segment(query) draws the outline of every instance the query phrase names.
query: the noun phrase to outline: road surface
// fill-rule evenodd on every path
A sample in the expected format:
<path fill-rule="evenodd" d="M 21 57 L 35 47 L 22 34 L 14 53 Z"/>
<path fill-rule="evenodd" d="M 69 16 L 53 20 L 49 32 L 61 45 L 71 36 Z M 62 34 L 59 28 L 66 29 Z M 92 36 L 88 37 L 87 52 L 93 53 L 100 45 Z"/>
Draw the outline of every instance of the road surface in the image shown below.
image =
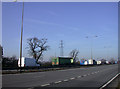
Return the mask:
<path fill-rule="evenodd" d="M 118 65 L 116 64 L 112 65 L 106 65 L 96 66 L 85 68 L 78 68 L 63 70 L 52 71 L 42 72 L 27 73 L 21 74 L 15 74 L 3 75 L 2 78 L 3 87 L 28 87 L 32 88 L 37 87 L 94 87 L 99 88 L 103 85 L 118 73 Z"/>

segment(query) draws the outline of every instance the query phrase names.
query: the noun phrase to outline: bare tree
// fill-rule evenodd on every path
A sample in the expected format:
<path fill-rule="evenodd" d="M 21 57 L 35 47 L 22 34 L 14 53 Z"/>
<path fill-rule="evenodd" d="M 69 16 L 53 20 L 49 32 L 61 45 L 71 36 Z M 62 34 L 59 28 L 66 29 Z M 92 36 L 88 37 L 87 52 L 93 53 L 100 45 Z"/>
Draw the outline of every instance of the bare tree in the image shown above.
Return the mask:
<path fill-rule="evenodd" d="M 47 39 L 44 38 L 40 39 L 39 39 L 35 37 L 33 38 L 31 38 L 27 39 L 28 47 L 27 48 L 29 49 L 28 52 L 29 55 L 36 59 L 37 64 L 38 62 L 39 61 L 37 60 L 42 59 L 43 55 L 43 52 L 48 50 L 49 46 L 45 44 L 47 43 Z"/>
<path fill-rule="evenodd" d="M 70 52 L 70 56 L 73 57 L 74 61 L 74 63 L 77 59 L 77 58 L 79 51 L 75 49 Z"/>

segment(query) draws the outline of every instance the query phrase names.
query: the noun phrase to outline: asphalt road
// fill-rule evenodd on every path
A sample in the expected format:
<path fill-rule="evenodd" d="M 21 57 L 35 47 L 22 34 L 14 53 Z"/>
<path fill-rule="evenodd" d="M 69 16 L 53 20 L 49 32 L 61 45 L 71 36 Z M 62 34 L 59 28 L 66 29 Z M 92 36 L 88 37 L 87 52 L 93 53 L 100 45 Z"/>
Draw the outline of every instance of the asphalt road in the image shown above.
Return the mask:
<path fill-rule="evenodd" d="M 29 73 L 19 74 L 15 74 L 3 75 L 2 78 L 2 83 L 3 83 L 2 87 L 32 87 L 96 87 L 96 88 L 100 87 L 108 81 L 118 73 L 118 65 L 116 64 L 112 65 L 105 65 L 93 67 L 85 68 L 78 68 L 63 70 L 52 71 L 42 72 Z"/>

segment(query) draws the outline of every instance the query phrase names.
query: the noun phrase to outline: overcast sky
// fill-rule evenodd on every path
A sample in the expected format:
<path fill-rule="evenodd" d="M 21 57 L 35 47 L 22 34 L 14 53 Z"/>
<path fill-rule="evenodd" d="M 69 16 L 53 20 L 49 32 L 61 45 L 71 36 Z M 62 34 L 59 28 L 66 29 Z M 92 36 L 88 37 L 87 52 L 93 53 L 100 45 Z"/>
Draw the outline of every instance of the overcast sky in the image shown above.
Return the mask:
<path fill-rule="evenodd" d="M 64 46 L 64 55 L 67 56 L 69 55 L 70 51 L 74 49 L 78 49 L 80 53 L 79 54 L 79 59 L 84 58 L 89 59 L 91 55 L 90 53 L 91 51 L 91 38 L 93 41 L 93 55 L 95 59 L 100 58 L 110 58 L 112 57 L 117 58 L 118 52 L 118 3 L 116 2 L 88 2 L 84 3 L 84 2 L 75 3 L 71 2 L 71 3 L 67 2 L 67 3 L 63 2 L 59 3 L 52 3 L 54 2 L 49 3 L 39 2 L 35 3 L 31 2 L 25 2 L 24 13 L 23 44 L 23 56 L 28 57 L 29 57 L 27 49 L 26 50 L 27 44 L 27 39 L 32 37 L 36 37 L 40 39 L 45 38 L 49 39 L 47 44 L 51 47 L 48 51 L 44 53 L 44 60 L 48 60 L 50 56 L 59 56 L 60 54 L 60 50 L 59 48 L 60 44 L 60 40 L 63 40 Z M 11 56 L 15 55 L 19 58 L 20 40 L 20 34 L 21 26 L 22 18 L 21 20 L 22 14 L 22 3 L 15 2 L 13 3 L 3 3 L 2 12 L 2 29 L 3 40 L 4 56 Z M 96 34 L 99 37 L 95 38 Z"/>

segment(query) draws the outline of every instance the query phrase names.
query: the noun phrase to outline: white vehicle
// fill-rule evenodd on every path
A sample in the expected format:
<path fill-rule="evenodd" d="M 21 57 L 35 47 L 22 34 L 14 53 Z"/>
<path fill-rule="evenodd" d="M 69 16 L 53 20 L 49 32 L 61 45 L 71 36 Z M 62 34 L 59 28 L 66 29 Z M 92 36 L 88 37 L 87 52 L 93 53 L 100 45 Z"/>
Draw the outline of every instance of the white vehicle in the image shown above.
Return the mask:
<path fill-rule="evenodd" d="M 101 63 L 101 61 L 97 61 L 97 65 L 100 65 Z"/>
<path fill-rule="evenodd" d="M 84 65 L 88 65 L 88 61 L 86 61 L 85 60 Z"/>
<path fill-rule="evenodd" d="M 30 58 L 22 57 L 21 62 L 21 67 L 33 67 L 39 66 L 41 65 L 37 64 L 35 59 L 34 58 Z M 19 57 L 18 63 L 18 67 L 20 67 L 20 59 Z"/>
<path fill-rule="evenodd" d="M 91 65 L 93 65 L 93 60 L 91 58 L 89 61 L 88 59 L 88 64 Z"/>
<path fill-rule="evenodd" d="M 109 64 L 108 60 L 107 62 L 106 60 L 106 64 Z"/>

